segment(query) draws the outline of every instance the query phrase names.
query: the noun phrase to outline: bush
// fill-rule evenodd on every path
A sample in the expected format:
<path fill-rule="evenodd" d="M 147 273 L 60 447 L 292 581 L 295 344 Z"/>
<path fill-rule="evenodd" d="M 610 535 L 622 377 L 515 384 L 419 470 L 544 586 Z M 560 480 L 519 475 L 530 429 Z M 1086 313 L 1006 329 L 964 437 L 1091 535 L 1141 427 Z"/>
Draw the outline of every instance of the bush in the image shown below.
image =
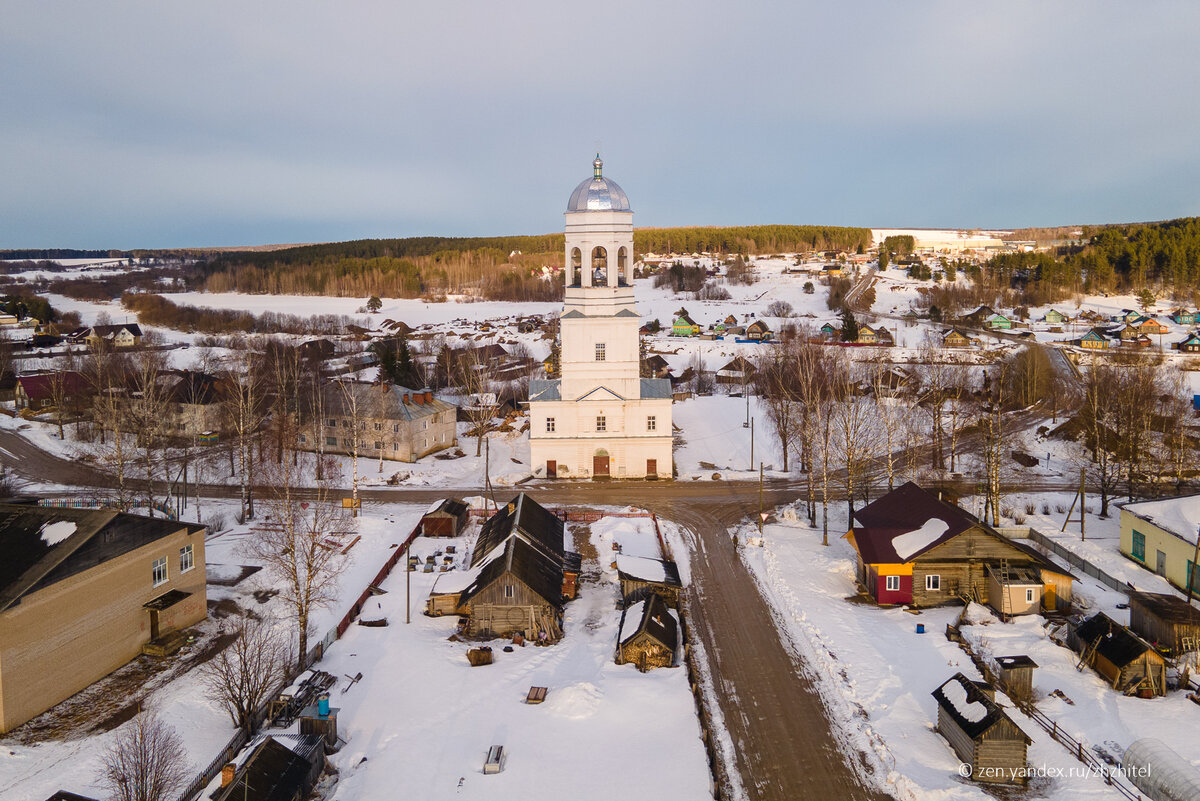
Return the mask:
<path fill-rule="evenodd" d="M 785 318 L 793 316 L 794 312 L 793 308 L 789 302 L 782 300 L 776 300 L 769 303 L 765 310 L 765 314 L 772 317 Z"/>
<path fill-rule="evenodd" d="M 698 293 L 698 298 L 702 300 L 727 300 L 731 299 L 731 295 L 725 287 L 710 283 L 703 285 Z"/>

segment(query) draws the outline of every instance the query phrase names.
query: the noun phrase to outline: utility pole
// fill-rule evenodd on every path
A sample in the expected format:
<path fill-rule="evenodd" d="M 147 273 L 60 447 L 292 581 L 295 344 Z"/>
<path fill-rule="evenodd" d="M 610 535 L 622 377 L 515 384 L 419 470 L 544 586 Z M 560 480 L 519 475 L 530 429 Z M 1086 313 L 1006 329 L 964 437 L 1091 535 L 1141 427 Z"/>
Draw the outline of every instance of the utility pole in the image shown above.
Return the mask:
<path fill-rule="evenodd" d="M 406 590 L 406 625 L 411 622 L 410 610 L 411 598 L 411 576 L 412 568 L 410 560 L 411 542 L 406 545 L 405 554 Z"/>
<path fill-rule="evenodd" d="M 763 463 L 760 461 L 760 477 L 759 508 L 758 525 L 760 536 L 761 538 L 763 531 L 763 525 L 765 516 L 763 513 L 763 486 L 764 482 Z"/>
<path fill-rule="evenodd" d="M 750 418 L 750 468 L 753 469 L 754 455 L 754 418 Z"/>

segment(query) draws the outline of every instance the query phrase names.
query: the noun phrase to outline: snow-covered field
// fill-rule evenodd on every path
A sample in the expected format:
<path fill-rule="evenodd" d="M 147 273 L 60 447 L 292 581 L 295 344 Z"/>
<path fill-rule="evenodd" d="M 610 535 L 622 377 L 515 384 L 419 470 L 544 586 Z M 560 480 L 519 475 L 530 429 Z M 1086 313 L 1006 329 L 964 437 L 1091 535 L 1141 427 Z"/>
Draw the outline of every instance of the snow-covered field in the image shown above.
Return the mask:
<path fill-rule="evenodd" d="M 822 547 L 820 530 L 809 529 L 791 506 L 777 510 L 780 522 L 765 527 L 763 547 L 745 546 L 741 555 L 757 577 L 762 592 L 776 612 L 783 639 L 807 661 L 830 711 L 837 731 L 876 762 L 883 788 L 899 799 L 986 799 L 990 794 L 959 777 L 959 760 L 934 728 L 937 704 L 929 693 L 958 670 L 974 680 L 981 677 L 966 654 L 942 635 L 947 624 L 956 622 L 962 608 L 924 609 L 919 615 L 848 602 L 855 593 L 854 551 L 840 535 L 845 529 L 845 508 L 841 503 L 831 516 L 831 545 Z M 1112 692 L 1101 677 L 1089 670 L 1075 671 L 1077 656 L 1049 640 L 1041 617 L 1025 617 L 1012 624 L 1002 623 L 981 607 L 974 607 L 962 632 L 980 653 L 993 656 L 1029 654 L 1039 665 L 1033 677 L 1039 708 L 1100 755 L 1117 758 L 1135 739 L 1194 728 L 1197 709 L 1180 691 L 1154 700 L 1126 698 Z M 1033 742 L 1028 757 L 1031 767 L 1063 768 L 1065 776 L 1032 780 L 1034 795 L 1059 799 L 1121 798 L 1099 778 L 1069 773 L 1082 766 L 1035 723 L 1021 714 L 1002 694 L 997 697 Z M 1124 598 L 1087 577 L 1077 577 L 1075 592 L 1080 603 L 1118 615 L 1115 604 Z M 1193 763 L 1200 761 L 1200 745 L 1191 738 L 1174 738 L 1172 746 Z M 1094 545 L 1109 554 L 1105 567 L 1119 559 L 1099 524 Z M 1156 581 L 1146 580 L 1138 586 L 1159 590 Z M 1058 689 L 1073 702 L 1049 695 Z M 915 633 L 918 622 L 925 626 L 925 634 Z"/>

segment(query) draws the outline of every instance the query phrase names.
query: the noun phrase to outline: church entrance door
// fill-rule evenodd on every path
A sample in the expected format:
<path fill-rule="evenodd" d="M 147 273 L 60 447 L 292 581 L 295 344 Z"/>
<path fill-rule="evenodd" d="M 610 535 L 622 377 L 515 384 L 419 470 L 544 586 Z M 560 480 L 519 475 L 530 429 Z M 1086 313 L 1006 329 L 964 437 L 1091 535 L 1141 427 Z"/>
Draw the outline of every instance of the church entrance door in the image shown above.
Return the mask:
<path fill-rule="evenodd" d="M 606 478 L 610 477 L 610 458 L 606 451 L 601 450 L 596 453 L 593 458 L 593 478 Z"/>
<path fill-rule="evenodd" d="M 657 463 L 656 459 L 647 459 L 646 474 L 646 478 L 652 480 L 657 478 Z"/>
<path fill-rule="evenodd" d="M 556 460 L 548 460 L 546 463 L 546 473 L 548 478 L 557 478 L 557 467 Z"/>

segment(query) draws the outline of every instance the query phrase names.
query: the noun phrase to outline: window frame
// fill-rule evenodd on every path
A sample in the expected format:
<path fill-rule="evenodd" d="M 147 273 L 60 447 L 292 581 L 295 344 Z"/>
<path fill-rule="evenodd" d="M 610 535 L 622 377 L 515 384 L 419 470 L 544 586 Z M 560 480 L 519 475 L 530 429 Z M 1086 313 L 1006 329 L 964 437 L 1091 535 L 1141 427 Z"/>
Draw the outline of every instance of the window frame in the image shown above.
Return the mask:
<path fill-rule="evenodd" d="M 194 545 L 190 543 L 180 549 L 180 574 L 184 574 L 194 569 L 195 567 Z M 186 567 L 185 564 L 185 555 L 186 557 Z"/>
<path fill-rule="evenodd" d="M 556 417 L 546 417 L 545 420 L 545 429 L 546 433 L 556 433 Z"/>
<path fill-rule="evenodd" d="M 1032 603 L 1036 600 L 1035 596 L 1035 592 L 1034 588 L 1026 588 L 1026 603 Z"/>
<path fill-rule="evenodd" d="M 887 575 L 885 578 L 885 591 L 890 592 L 899 592 L 901 588 L 899 575 Z"/>
<path fill-rule="evenodd" d="M 596 432 L 599 433 L 607 433 L 607 419 L 606 415 L 597 415 L 595 420 Z"/>
<path fill-rule="evenodd" d="M 1131 556 L 1139 561 L 1145 563 L 1146 545 L 1146 539 L 1145 535 L 1135 529 L 1131 529 Z"/>
<path fill-rule="evenodd" d="M 598 362 L 602 362 L 606 361 L 606 343 L 595 343 L 594 356 L 594 360 Z"/>
<path fill-rule="evenodd" d="M 940 574 L 927 574 L 925 577 L 925 590 L 931 592 L 941 592 L 940 579 Z"/>
<path fill-rule="evenodd" d="M 656 415 L 648 415 L 646 419 L 646 425 L 648 431 L 657 431 L 656 424 Z"/>
<path fill-rule="evenodd" d="M 165 555 L 154 559 L 152 562 L 152 586 L 156 588 L 169 582 L 169 570 L 168 559 Z M 159 573 L 161 567 L 162 579 L 159 578 Z"/>

